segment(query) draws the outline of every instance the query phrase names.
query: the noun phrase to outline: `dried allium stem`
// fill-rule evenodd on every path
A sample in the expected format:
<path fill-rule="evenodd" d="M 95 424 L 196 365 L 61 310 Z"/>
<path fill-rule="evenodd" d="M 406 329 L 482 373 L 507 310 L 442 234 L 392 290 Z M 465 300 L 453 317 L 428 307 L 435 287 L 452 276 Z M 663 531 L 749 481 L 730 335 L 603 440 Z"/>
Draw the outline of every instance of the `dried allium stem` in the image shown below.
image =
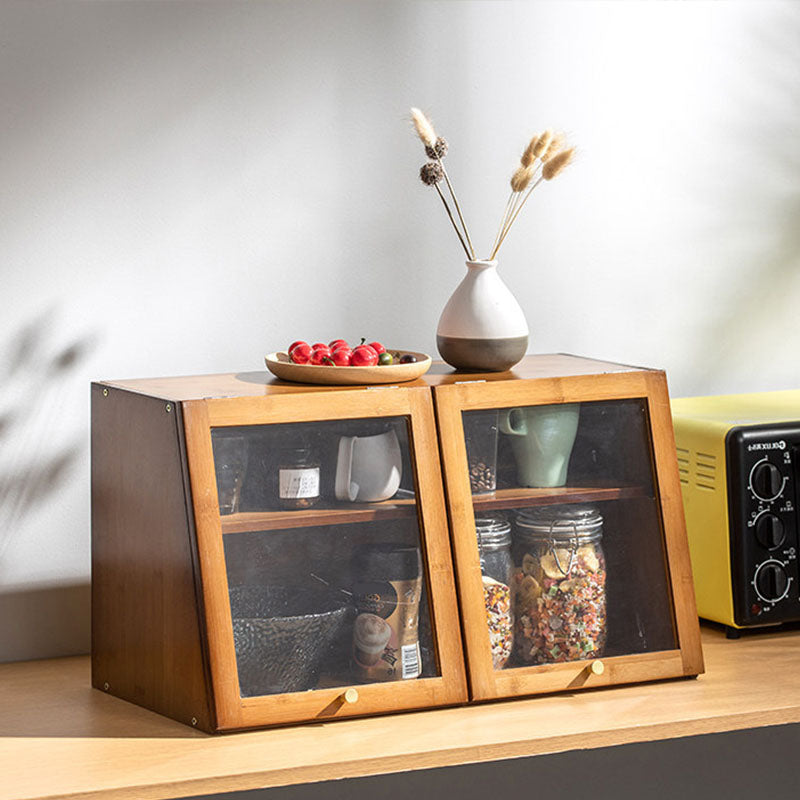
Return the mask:
<path fill-rule="evenodd" d="M 425 147 L 435 148 L 437 136 L 433 127 L 430 121 L 420 109 L 413 107 L 410 110 L 412 121 L 416 130 L 417 134 Z"/>
<path fill-rule="evenodd" d="M 434 185 L 443 203 L 450 220 L 468 259 L 474 260 L 474 256 L 471 256 L 462 236 L 455 221 L 446 199 L 437 182 Z"/>
<path fill-rule="evenodd" d="M 420 170 L 420 178 L 423 183 L 427 185 L 434 185 L 441 181 L 443 177 L 443 171 L 439 162 L 431 161 L 423 165 Z"/>
<path fill-rule="evenodd" d="M 566 168 L 573 160 L 575 152 L 575 148 L 569 148 L 558 153 L 550 160 L 545 163 L 542 169 L 542 178 L 548 181 L 552 180 Z"/>
<path fill-rule="evenodd" d="M 439 159 L 438 162 L 442 168 L 443 173 L 446 183 L 454 204 L 463 229 L 463 232 L 469 245 L 468 255 L 473 261 L 475 258 L 474 249 L 463 216 L 461 209 L 451 183 L 446 169 L 441 159 Z"/>
<path fill-rule="evenodd" d="M 457 232 L 464 247 L 464 236 L 469 246 L 468 250 L 465 246 L 468 257 L 475 259 L 474 251 L 458 200 L 442 160 L 447 151 L 448 146 L 446 141 L 438 137 L 430 121 L 420 109 L 412 107 L 410 111 L 412 121 L 418 136 L 422 142 L 429 157 L 435 158 L 441 169 L 463 230 L 463 238 L 461 231 L 455 223 L 447 202 L 445 206 Z M 428 176 L 432 181 L 434 177 L 431 172 Z M 421 171 L 421 178 L 427 182 L 425 178 Z M 437 184 L 440 195 L 444 198 Z"/>
<path fill-rule="evenodd" d="M 441 159 L 445 157 L 449 148 L 448 142 L 442 137 L 437 137 L 434 147 L 427 146 L 425 147 L 426 155 L 431 159 Z"/>

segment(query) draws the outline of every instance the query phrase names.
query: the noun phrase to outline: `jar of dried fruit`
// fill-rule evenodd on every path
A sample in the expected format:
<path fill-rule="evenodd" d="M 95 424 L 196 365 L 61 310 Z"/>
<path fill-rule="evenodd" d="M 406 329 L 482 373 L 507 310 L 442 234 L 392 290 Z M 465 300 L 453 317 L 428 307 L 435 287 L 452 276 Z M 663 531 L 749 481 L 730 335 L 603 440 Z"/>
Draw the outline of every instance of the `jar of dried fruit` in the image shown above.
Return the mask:
<path fill-rule="evenodd" d="M 511 524 L 501 516 L 482 517 L 475 520 L 482 576 L 491 654 L 494 668 L 501 669 L 505 666 L 512 652 L 513 638 L 513 618 L 511 585 L 514 569 L 511 553 Z"/>
<path fill-rule="evenodd" d="M 516 622 L 514 637 L 516 658 L 523 663 L 534 664 L 590 659 L 602 655 L 606 639 L 606 564 L 602 544 L 603 519 L 594 506 L 569 504 L 521 510 L 517 512 L 514 536 L 514 572 L 513 581 Z"/>

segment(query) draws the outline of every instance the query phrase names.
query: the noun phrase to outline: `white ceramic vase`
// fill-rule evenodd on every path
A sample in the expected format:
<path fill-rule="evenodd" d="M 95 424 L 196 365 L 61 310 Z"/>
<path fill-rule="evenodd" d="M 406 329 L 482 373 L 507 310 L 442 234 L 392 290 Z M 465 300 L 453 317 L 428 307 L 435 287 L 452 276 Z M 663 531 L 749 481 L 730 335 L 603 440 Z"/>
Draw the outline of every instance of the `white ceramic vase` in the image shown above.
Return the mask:
<path fill-rule="evenodd" d="M 466 261 L 467 273 L 450 298 L 441 315 L 437 330 L 437 347 L 443 359 L 458 369 L 469 371 L 505 371 L 519 362 L 527 351 L 529 329 L 522 308 L 497 272 L 497 261 Z"/>

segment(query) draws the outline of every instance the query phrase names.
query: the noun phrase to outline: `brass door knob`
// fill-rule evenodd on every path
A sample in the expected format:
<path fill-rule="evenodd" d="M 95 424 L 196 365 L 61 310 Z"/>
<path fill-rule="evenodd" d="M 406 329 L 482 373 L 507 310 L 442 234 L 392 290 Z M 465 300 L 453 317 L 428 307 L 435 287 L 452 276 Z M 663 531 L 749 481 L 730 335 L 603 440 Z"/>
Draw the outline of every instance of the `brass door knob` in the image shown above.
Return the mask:
<path fill-rule="evenodd" d="M 352 704 L 356 703 L 358 701 L 359 697 L 358 691 L 354 688 L 349 688 L 343 693 L 342 698 L 345 703 Z"/>
<path fill-rule="evenodd" d="M 591 672 L 596 675 L 601 675 L 605 672 L 605 667 L 602 660 L 596 660 L 591 663 L 590 668 Z"/>

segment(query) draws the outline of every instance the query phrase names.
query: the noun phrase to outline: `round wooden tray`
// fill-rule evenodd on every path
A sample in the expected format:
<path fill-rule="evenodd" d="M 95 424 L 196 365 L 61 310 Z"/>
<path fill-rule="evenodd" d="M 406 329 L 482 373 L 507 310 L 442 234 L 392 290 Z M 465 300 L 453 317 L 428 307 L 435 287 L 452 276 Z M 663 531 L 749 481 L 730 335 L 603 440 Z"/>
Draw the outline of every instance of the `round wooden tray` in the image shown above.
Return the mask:
<path fill-rule="evenodd" d="M 416 356 L 418 360 L 413 363 L 366 367 L 296 364 L 290 361 L 288 354 L 284 352 L 269 353 L 265 358 L 266 366 L 275 376 L 284 380 L 302 383 L 330 385 L 358 385 L 396 383 L 410 381 L 422 376 L 431 366 L 431 357 L 423 353 L 408 351 L 400 351 Z"/>

